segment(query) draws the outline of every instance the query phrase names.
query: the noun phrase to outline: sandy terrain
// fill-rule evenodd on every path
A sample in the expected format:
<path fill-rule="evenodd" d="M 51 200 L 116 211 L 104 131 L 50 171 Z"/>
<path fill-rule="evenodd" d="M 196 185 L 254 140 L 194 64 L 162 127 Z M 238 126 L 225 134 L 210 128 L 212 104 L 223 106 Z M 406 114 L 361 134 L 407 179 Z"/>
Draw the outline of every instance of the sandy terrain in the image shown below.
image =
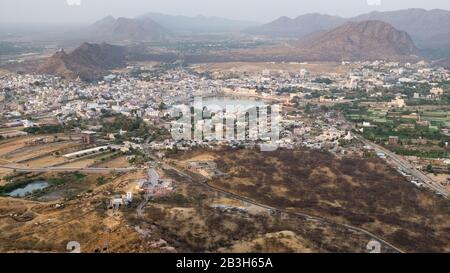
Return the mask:
<path fill-rule="evenodd" d="M 38 159 L 27 162 L 26 163 L 27 166 L 33 168 L 53 166 L 53 165 L 62 163 L 66 161 L 66 159 L 62 157 L 58 157 L 49 155 L 49 156 L 42 157 Z"/>
<path fill-rule="evenodd" d="M 208 71 L 213 73 L 216 72 L 224 72 L 241 73 L 245 72 L 252 73 L 260 73 L 264 70 L 282 71 L 289 72 L 299 73 L 301 69 L 305 69 L 313 73 L 344 73 L 348 71 L 350 67 L 342 65 L 338 63 L 280 63 L 264 62 L 258 63 L 229 62 L 225 63 L 219 63 L 205 64 L 193 65 L 192 67 L 195 71 L 202 72 Z"/>
<path fill-rule="evenodd" d="M 79 143 L 73 142 L 62 142 L 60 143 L 55 143 L 40 145 L 31 146 L 18 150 L 7 155 L 3 158 L 16 162 L 19 162 L 29 160 L 49 153 L 53 153 L 76 146 Z"/>
<path fill-rule="evenodd" d="M 18 130 L 19 131 L 23 129 L 25 127 L 21 126 L 17 126 L 19 127 L 2 128 L 0 128 L 0 132 L 6 132 L 14 130 Z"/>
<path fill-rule="evenodd" d="M 113 168 L 125 168 L 131 166 L 125 156 L 121 156 L 116 158 L 96 165 L 96 167 L 97 167 L 106 168 L 104 167 Z"/>
<path fill-rule="evenodd" d="M 37 202 L 19 199 L 0 197 L 0 252 L 13 252 L 17 251 L 22 252 L 32 251 L 47 252 L 68 252 L 65 247 L 69 241 L 78 241 L 81 245 L 81 252 L 88 252 L 103 251 L 118 252 L 138 251 L 141 244 L 139 236 L 133 228 L 127 224 L 121 213 L 108 213 L 101 200 L 111 197 L 103 195 L 108 191 L 121 192 L 132 182 L 143 177 L 143 172 L 134 172 L 120 176 L 115 179 L 107 178 L 108 183 L 101 186 L 96 185 L 96 180 L 99 175 L 91 175 L 79 185 L 87 189 L 94 187 L 96 188 L 70 201 Z M 56 204 L 64 204 L 64 207 L 55 207 Z M 18 215 L 13 218 L 9 215 Z M 109 249 L 104 250 L 105 246 Z"/>
<path fill-rule="evenodd" d="M 9 153 L 14 151 L 23 147 L 25 147 L 25 141 L 27 140 L 21 139 L 15 139 L 17 140 L 1 142 L 0 145 L 0 156 L 2 156 Z"/>
<path fill-rule="evenodd" d="M 450 175 L 444 174 L 438 174 L 436 175 L 432 174 L 428 174 L 426 175 L 432 179 L 432 180 L 437 182 L 441 184 L 442 186 L 446 187 L 447 190 L 450 191 L 450 181 L 448 180 L 449 176 Z"/>
<path fill-rule="evenodd" d="M 81 159 L 77 161 L 72 162 L 67 164 L 60 165 L 59 167 L 70 167 L 83 168 L 88 167 L 94 164 L 96 160 L 94 159 L 96 158 L 89 158 L 85 159 Z"/>
<path fill-rule="evenodd" d="M 283 231 L 275 233 L 268 233 L 250 241 L 237 242 L 228 248 L 224 248 L 219 250 L 220 252 L 231 253 L 254 253 L 255 251 L 260 252 L 267 253 L 284 252 L 305 253 L 309 253 L 313 251 L 305 245 L 305 243 L 301 238 L 291 231 Z"/>

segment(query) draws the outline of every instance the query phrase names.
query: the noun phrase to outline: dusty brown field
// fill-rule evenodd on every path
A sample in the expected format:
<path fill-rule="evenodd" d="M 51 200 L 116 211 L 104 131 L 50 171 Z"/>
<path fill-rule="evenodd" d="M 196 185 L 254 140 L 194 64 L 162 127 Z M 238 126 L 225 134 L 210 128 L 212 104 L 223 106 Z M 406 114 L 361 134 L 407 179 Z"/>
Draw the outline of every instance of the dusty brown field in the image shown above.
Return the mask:
<path fill-rule="evenodd" d="M 370 239 L 367 235 L 330 225 L 283 213 L 275 213 L 269 210 L 237 200 L 225 197 L 221 194 L 194 183 L 181 182 L 175 184 L 175 192 L 167 196 L 153 199 L 146 208 L 146 214 L 143 220 L 146 225 L 152 227 L 152 234 L 164 238 L 179 251 L 210 252 L 366 252 L 366 245 Z M 176 173 L 168 172 L 167 175 L 178 181 L 186 181 L 184 177 L 179 177 Z M 130 219 L 130 222 L 134 222 L 138 219 Z M 387 248 L 382 251 L 392 251 Z"/>
<path fill-rule="evenodd" d="M 4 140 L 0 142 L 0 164 L 5 165 L 15 165 L 21 167 L 47 167 L 66 162 L 69 161 L 61 156 L 65 153 L 80 149 L 81 145 L 79 141 L 75 140 L 70 141 L 67 136 L 59 134 L 58 135 L 44 136 L 29 136 Z M 51 139 L 55 136 L 61 138 L 62 142 L 54 142 L 43 144 L 29 144 L 34 140 L 44 138 Z M 0 186 L 7 182 L 3 179 L 7 176 L 12 174 L 12 170 L 8 169 L 0 168 Z"/>
<path fill-rule="evenodd" d="M 225 73 L 229 72 L 238 73 L 260 73 L 264 70 L 283 71 L 290 72 L 299 73 L 301 69 L 305 69 L 313 73 L 344 73 L 348 72 L 350 68 L 347 66 L 343 66 L 339 63 L 328 62 L 316 63 L 286 63 L 258 62 L 254 62 L 249 63 L 245 62 L 225 62 L 223 63 L 213 63 L 193 65 L 192 67 L 195 71 L 200 72 L 212 72 L 210 73 L 218 72 Z"/>
<path fill-rule="evenodd" d="M 437 182 L 443 186 L 450 192 L 450 181 L 448 179 L 449 175 L 445 174 L 427 174 L 428 177 L 433 180 Z"/>
<path fill-rule="evenodd" d="M 305 240 L 293 232 L 291 231 L 280 231 L 282 232 L 270 233 L 265 234 L 250 241 L 248 241 L 234 244 L 233 246 L 221 249 L 219 249 L 219 252 L 232 253 L 246 253 L 258 251 L 265 253 L 268 252 L 287 252 L 291 251 L 297 253 L 309 253 L 313 251 L 313 250 L 306 246 Z"/>
<path fill-rule="evenodd" d="M 306 150 L 300 151 L 291 151 L 281 150 L 270 153 L 248 150 L 231 150 L 220 152 L 209 152 L 214 157 L 219 169 L 227 174 L 227 176 L 215 179 L 210 184 L 240 195 L 248 197 L 261 203 L 297 212 L 301 212 L 364 228 L 380 236 L 401 249 L 412 252 L 450 252 L 450 203 L 424 190 L 420 190 L 408 183 L 394 170 L 379 160 L 367 160 L 346 158 L 338 159 L 327 153 Z M 179 155 L 180 161 L 197 156 L 197 152 Z"/>
<path fill-rule="evenodd" d="M 0 156 L 3 156 L 15 150 L 25 147 L 25 142 L 32 139 L 26 138 L 15 138 L 17 139 L 8 140 L 4 140 L 0 142 Z"/>
<path fill-rule="evenodd" d="M 366 245 L 372 239 L 365 234 L 324 222 L 320 222 L 286 213 L 276 212 L 229 197 L 188 180 L 172 171 L 157 169 L 163 178 L 173 179 L 173 191 L 167 195 L 151 198 L 140 215 L 137 208 L 143 199 L 136 189 L 137 182 L 144 177 L 145 171 L 132 172 L 114 177 L 103 175 L 46 174 L 45 179 L 66 175 L 65 182 L 49 191 L 26 199 L 0 198 L 0 252 L 19 251 L 64 252 L 68 241 L 79 241 L 84 252 L 93 252 L 108 245 L 108 250 L 114 252 L 337 252 L 367 252 Z M 203 160 L 215 160 L 220 170 L 228 175 L 214 180 L 211 184 L 261 203 L 293 212 L 300 212 L 327 218 L 333 221 L 362 227 L 380 236 L 401 249 L 412 252 L 449 250 L 450 211 L 447 203 L 431 194 L 413 187 L 382 162 L 377 160 L 337 159 L 326 153 L 307 151 L 278 151 L 266 154 L 250 150 L 198 151 L 176 154 L 172 160 L 182 163 L 190 159 Z M 107 209 L 108 199 L 117 194 L 123 194 L 129 190 L 135 193 L 133 205 L 116 212 Z M 123 156 L 108 164 L 123 164 Z M 100 176 L 104 176 L 104 183 L 97 183 Z M 60 208 L 55 207 L 56 203 L 65 205 Z M 386 253 L 393 249 L 383 248 Z M 33 174 L 25 174 L 33 178 Z"/>
<path fill-rule="evenodd" d="M 81 244 L 83 252 L 94 252 L 107 246 L 110 252 L 287 252 L 366 252 L 366 244 L 370 240 L 368 236 L 287 214 L 274 213 L 266 209 L 227 197 L 193 183 L 187 183 L 185 179 L 171 172 L 157 171 L 162 174 L 162 178 L 173 178 L 174 191 L 166 196 L 152 198 L 146 206 L 142 217 L 136 212 L 141 199 L 135 187 L 138 181 L 144 177 L 145 171 L 133 172 L 115 178 L 106 176 L 106 184 L 99 185 L 96 179 L 102 175 L 90 175 L 75 181 L 66 183 L 45 194 L 46 197 L 53 197 L 66 192 L 70 193 L 71 198 L 44 202 L 42 197 L 35 196 L 26 199 L 0 198 L 0 252 L 68 252 L 65 248 L 69 241 L 77 241 Z M 122 194 L 132 190 L 135 194 L 133 205 L 116 212 L 107 209 L 108 199 L 117 194 Z M 64 204 L 58 209 L 55 204 Z"/>
<path fill-rule="evenodd" d="M 50 156 L 45 156 L 28 162 L 25 164 L 21 164 L 24 165 L 34 168 L 45 167 L 52 166 L 56 164 L 61 164 L 67 161 L 66 160 L 66 159 L 62 157 L 57 157 L 49 155 Z"/>
<path fill-rule="evenodd" d="M 81 142 L 78 140 L 71 140 L 66 136 L 59 134 L 55 135 L 29 136 L 4 140 L 0 141 L 0 160 L 10 162 L 17 162 L 29 160 L 42 155 L 58 152 L 61 154 L 75 150 L 81 148 Z M 54 136 L 60 139 L 58 141 L 52 142 L 41 144 L 31 144 L 32 140 L 41 139 L 53 140 Z"/>
<path fill-rule="evenodd" d="M 108 154 L 90 156 L 77 159 L 67 159 L 62 155 L 87 148 L 78 140 L 69 140 L 68 136 L 60 135 L 56 135 L 60 138 L 63 138 L 63 141 L 40 144 L 26 144 L 41 137 L 30 136 L 21 138 L 6 140 L 0 143 L 0 164 L 9 165 L 13 165 L 21 167 L 29 167 L 33 168 L 54 166 L 55 165 L 69 167 L 88 167 L 94 165 L 99 165 L 102 167 L 128 167 L 129 165 L 125 157 L 109 158 L 105 160 L 100 159 Z M 10 170 L 0 168 L 0 179 L 12 173 Z M 43 136 L 50 139 L 54 136 Z"/>
<path fill-rule="evenodd" d="M 106 244 L 110 252 L 120 252 L 139 251 L 141 239 L 132 227 L 128 226 L 121 212 L 111 214 L 106 208 L 107 200 L 112 193 L 121 193 L 128 184 L 142 177 L 143 173 L 129 173 L 117 178 L 105 177 L 111 182 L 101 186 L 96 185 L 96 180 L 100 175 L 89 176 L 82 184 L 84 191 L 77 197 L 69 201 L 65 200 L 59 200 L 51 202 L 40 202 L 21 199 L 0 197 L 0 252 L 68 252 L 65 247 L 69 241 L 78 241 L 81 245 L 82 252 L 95 252 L 97 248 L 102 251 Z M 59 208 L 55 207 L 56 203 L 65 205 Z"/>
<path fill-rule="evenodd" d="M 41 145 L 30 146 L 19 149 L 11 152 L 6 155 L 4 155 L 4 159 L 9 160 L 13 162 L 18 162 L 29 161 L 34 159 L 43 155 L 50 154 L 68 149 L 75 146 L 80 145 L 76 142 L 63 142 L 59 143 L 52 143 Z"/>
<path fill-rule="evenodd" d="M 101 168 L 105 167 L 110 168 L 125 168 L 130 166 L 130 165 L 125 156 L 121 156 L 111 160 L 96 164 L 96 167 L 100 167 Z"/>

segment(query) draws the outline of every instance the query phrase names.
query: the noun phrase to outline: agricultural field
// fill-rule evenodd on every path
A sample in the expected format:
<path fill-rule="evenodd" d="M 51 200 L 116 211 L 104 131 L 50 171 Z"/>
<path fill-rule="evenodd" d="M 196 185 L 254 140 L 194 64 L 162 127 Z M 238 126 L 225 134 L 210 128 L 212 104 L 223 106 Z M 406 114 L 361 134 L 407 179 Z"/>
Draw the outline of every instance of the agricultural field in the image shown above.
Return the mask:
<path fill-rule="evenodd" d="M 10 139 L 0 141 L 0 186 L 6 183 L 4 178 L 13 173 L 11 167 L 20 168 L 36 168 L 59 167 L 70 167 L 85 168 L 95 166 L 105 168 L 118 168 L 129 167 L 130 165 L 125 156 L 118 152 L 107 150 L 92 154 L 72 158 L 64 157 L 64 155 L 85 149 L 90 148 L 90 146 L 84 145 L 79 136 L 69 136 L 62 134 L 56 134 L 52 135 L 28 136 L 25 137 Z"/>
<path fill-rule="evenodd" d="M 392 110 L 359 108 L 345 109 L 345 114 L 347 119 L 355 123 L 355 126 L 362 131 L 362 135 L 367 139 L 383 145 L 399 155 L 433 159 L 441 158 L 445 159 L 450 157 L 449 150 L 450 136 L 449 132 L 450 126 L 450 111 L 445 109 L 439 110 Z M 399 138 L 398 144 L 388 144 L 388 138 L 394 136 Z M 369 126 L 365 126 L 363 122 L 369 123 Z"/>

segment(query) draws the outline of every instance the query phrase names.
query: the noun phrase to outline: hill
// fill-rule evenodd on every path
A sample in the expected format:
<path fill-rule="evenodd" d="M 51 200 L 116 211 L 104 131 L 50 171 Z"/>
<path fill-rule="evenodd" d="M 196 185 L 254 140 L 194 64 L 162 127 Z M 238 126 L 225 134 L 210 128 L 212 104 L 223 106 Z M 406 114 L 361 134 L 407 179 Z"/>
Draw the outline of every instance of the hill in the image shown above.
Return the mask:
<path fill-rule="evenodd" d="M 319 31 L 297 40 L 280 44 L 252 49 L 237 50 L 230 53 L 224 53 L 225 57 L 233 61 L 326 61 L 339 62 L 343 60 L 352 61 L 388 60 L 393 61 L 416 61 L 420 59 L 420 53 L 407 33 L 396 29 L 387 23 L 379 21 L 366 21 L 362 22 L 349 22 L 345 24 L 328 31 Z"/>
<path fill-rule="evenodd" d="M 351 22 L 324 33 L 299 42 L 294 45 L 298 49 L 300 54 L 314 60 L 330 61 L 351 60 L 374 60 L 378 59 L 397 60 L 405 60 L 417 58 L 420 54 L 409 35 L 405 32 L 396 29 L 387 23 L 379 21 L 366 21 L 362 22 Z"/>
<path fill-rule="evenodd" d="M 83 43 L 83 44 L 70 53 L 67 53 L 62 49 L 57 52 L 52 56 L 44 60 L 37 69 L 38 73 L 59 76 L 68 79 L 75 79 L 79 77 L 83 80 L 95 80 L 107 74 L 108 70 L 124 66 L 126 65 L 125 56 L 125 49 L 121 47 L 112 45 L 106 43 L 98 44 Z"/>
<path fill-rule="evenodd" d="M 146 13 L 138 18 L 148 18 L 154 21 L 173 32 L 183 33 L 184 32 L 227 32 L 238 31 L 249 27 L 256 26 L 257 23 L 247 21 L 233 20 L 219 17 L 209 16 L 203 16 L 201 15 L 193 17 L 168 15 L 159 13 Z"/>
<path fill-rule="evenodd" d="M 450 56 L 450 11 L 437 9 L 430 10 L 420 9 L 405 9 L 407 10 L 402 10 L 386 12 L 371 12 L 351 19 L 354 21 L 379 20 L 388 23 L 400 30 L 405 31 L 410 34 L 416 45 L 431 57 Z"/>
<path fill-rule="evenodd" d="M 135 19 L 121 17 L 117 19 L 111 16 L 109 16 L 92 24 L 88 29 L 87 33 L 91 40 L 113 42 L 144 42 L 159 41 L 168 39 L 172 36 L 171 32 L 151 19 L 146 17 Z"/>
<path fill-rule="evenodd" d="M 304 38 L 313 33 L 327 31 L 349 22 L 376 21 L 382 21 L 388 23 L 398 30 L 407 32 L 411 37 L 417 47 L 429 57 L 433 58 L 450 57 L 450 11 L 439 9 L 428 10 L 415 8 L 401 10 L 382 12 L 377 11 L 350 18 L 345 18 L 334 16 L 319 14 L 308 14 L 299 16 L 293 19 L 286 17 L 282 17 L 272 22 L 260 26 L 247 29 L 245 32 L 256 35 L 264 35 L 272 37 L 287 38 Z"/>
<path fill-rule="evenodd" d="M 247 29 L 246 28 L 245 32 L 256 35 L 261 35 L 279 37 L 301 38 L 318 31 L 328 30 L 336 27 L 346 22 L 346 19 L 339 17 L 315 13 L 298 16 L 293 19 L 286 17 L 281 17 L 274 21 L 264 25 Z"/>
<path fill-rule="evenodd" d="M 246 197 L 261 203 L 295 212 L 304 213 L 363 228 L 374 233 L 403 250 L 409 252 L 440 252 L 449 250 L 450 237 L 448 231 L 450 226 L 448 201 L 437 197 L 429 192 L 416 188 L 395 170 L 379 159 L 337 158 L 329 153 L 306 149 L 297 151 L 289 150 L 278 150 L 270 153 L 253 150 L 241 150 L 230 152 L 217 152 L 214 156 L 218 169 L 227 175 L 212 179 L 209 184 L 237 195 Z"/>

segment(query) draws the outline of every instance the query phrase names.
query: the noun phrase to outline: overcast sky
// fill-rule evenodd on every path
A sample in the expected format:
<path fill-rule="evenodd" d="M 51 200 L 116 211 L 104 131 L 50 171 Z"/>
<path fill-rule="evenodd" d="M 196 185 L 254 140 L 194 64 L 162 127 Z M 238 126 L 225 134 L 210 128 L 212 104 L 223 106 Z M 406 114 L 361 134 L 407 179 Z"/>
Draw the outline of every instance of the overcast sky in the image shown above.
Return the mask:
<path fill-rule="evenodd" d="M 450 0 L 445 0 L 0 0 L 0 24 L 33 23 L 49 24 L 47 23 L 67 24 L 90 23 L 108 15 L 129 17 L 133 17 L 148 12 L 158 12 L 176 15 L 184 15 L 193 16 L 198 15 L 217 16 L 235 19 L 241 19 L 259 22 L 267 22 L 282 16 L 295 17 L 304 13 L 317 12 L 343 16 L 348 17 L 375 10 L 390 10 L 410 8 L 421 8 L 432 9 L 437 8 L 450 10 Z"/>

